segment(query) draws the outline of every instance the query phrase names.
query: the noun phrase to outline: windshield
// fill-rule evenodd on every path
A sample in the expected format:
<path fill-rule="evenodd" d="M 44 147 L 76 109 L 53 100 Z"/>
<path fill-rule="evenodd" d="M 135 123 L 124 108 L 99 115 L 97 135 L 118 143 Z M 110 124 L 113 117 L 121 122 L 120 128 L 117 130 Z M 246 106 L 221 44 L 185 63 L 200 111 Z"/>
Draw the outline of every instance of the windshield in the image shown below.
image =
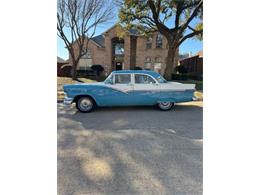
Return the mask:
<path fill-rule="evenodd" d="M 167 83 L 167 81 L 168 80 L 164 79 L 161 75 L 157 77 L 156 80 L 160 83 Z"/>
<path fill-rule="evenodd" d="M 112 79 L 113 81 L 113 74 L 111 73 L 105 80 L 104 82 L 107 83 L 111 82 Z"/>

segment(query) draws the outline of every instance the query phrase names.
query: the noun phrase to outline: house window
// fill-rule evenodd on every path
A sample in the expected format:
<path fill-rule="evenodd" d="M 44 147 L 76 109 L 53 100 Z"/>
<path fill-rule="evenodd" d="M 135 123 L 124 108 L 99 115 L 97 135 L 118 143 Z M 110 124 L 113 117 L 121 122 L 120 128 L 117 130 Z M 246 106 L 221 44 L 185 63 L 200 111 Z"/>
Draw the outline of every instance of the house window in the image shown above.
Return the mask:
<path fill-rule="evenodd" d="M 161 63 L 162 62 L 162 58 L 160 57 L 156 57 L 155 60 L 156 63 Z"/>
<path fill-rule="evenodd" d="M 135 74 L 135 83 L 138 84 L 146 84 L 155 83 L 155 80 L 151 77 L 147 75 L 137 74 Z"/>
<path fill-rule="evenodd" d="M 115 77 L 115 84 L 126 84 L 131 83 L 131 75 L 129 74 L 116 74 Z"/>
<path fill-rule="evenodd" d="M 160 73 L 161 73 L 162 65 L 162 58 L 161 57 L 157 57 L 155 58 L 154 71 Z"/>
<path fill-rule="evenodd" d="M 162 48 L 162 41 L 163 37 L 161 33 L 158 33 L 156 37 L 156 48 Z"/>
<path fill-rule="evenodd" d="M 151 64 L 152 66 L 151 62 L 151 58 L 150 57 L 146 57 L 145 60 L 144 65 L 144 69 L 147 70 L 151 70 Z"/>
<path fill-rule="evenodd" d="M 124 55 L 124 43 L 116 43 L 115 46 L 115 55 Z"/>
<path fill-rule="evenodd" d="M 147 37 L 146 44 L 146 49 L 151 49 L 152 47 L 152 37 Z"/>
<path fill-rule="evenodd" d="M 91 55 L 90 51 L 85 48 L 83 48 L 81 52 L 82 56 L 81 58 L 84 59 L 91 59 Z"/>

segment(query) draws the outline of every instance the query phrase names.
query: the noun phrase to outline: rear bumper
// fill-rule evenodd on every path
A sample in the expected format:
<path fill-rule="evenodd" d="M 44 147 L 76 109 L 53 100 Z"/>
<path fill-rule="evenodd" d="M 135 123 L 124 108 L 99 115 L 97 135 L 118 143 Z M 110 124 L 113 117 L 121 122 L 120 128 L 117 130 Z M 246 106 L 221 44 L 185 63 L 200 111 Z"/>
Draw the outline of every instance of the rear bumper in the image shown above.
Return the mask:
<path fill-rule="evenodd" d="M 73 102 L 73 98 L 71 98 L 65 97 L 63 102 L 65 105 L 69 105 Z"/>
<path fill-rule="evenodd" d="M 198 101 L 199 99 L 198 98 L 193 96 L 192 99 L 194 101 Z"/>

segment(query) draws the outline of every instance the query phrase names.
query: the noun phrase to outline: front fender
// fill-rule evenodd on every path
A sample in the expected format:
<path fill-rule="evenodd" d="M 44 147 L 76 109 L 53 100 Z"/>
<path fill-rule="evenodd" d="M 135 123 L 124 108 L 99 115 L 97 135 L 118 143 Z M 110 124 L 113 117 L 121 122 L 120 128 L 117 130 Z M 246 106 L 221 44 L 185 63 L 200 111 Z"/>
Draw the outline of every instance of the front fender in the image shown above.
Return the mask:
<path fill-rule="evenodd" d="M 73 98 L 73 101 L 71 102 L 76 102 L 77 98 L 80 96 L 88 96 L 92 98 L 94 100 L 97 105 L 99 105 L 99 103 L 98 99 L 95 97 L 96 96 L 91 93 L 77 93 L 79 94 L 75 94 Z"/>

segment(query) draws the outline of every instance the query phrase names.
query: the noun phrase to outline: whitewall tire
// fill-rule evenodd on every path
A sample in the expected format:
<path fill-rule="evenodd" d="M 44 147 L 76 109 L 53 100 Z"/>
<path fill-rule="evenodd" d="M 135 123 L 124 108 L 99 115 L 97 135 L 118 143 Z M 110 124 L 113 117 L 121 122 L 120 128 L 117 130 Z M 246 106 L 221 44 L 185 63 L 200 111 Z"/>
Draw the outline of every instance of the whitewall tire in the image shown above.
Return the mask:
<path fill-rule="evenodd" d="M 93 100 L 89 97 L 82 97 L 78 99 L 76 103 L 76 106 L 79 111 L 84 113 L 91 112 L 94 108 L 95 105 Z"/>
<path fill-rule="evenodd" d="M 174 103 L 172 102 L 161 102 L 157 104 L 159 105 L 158 106 L 160 110 L 165 111 L 171 110 L 174 105 Z"/>

